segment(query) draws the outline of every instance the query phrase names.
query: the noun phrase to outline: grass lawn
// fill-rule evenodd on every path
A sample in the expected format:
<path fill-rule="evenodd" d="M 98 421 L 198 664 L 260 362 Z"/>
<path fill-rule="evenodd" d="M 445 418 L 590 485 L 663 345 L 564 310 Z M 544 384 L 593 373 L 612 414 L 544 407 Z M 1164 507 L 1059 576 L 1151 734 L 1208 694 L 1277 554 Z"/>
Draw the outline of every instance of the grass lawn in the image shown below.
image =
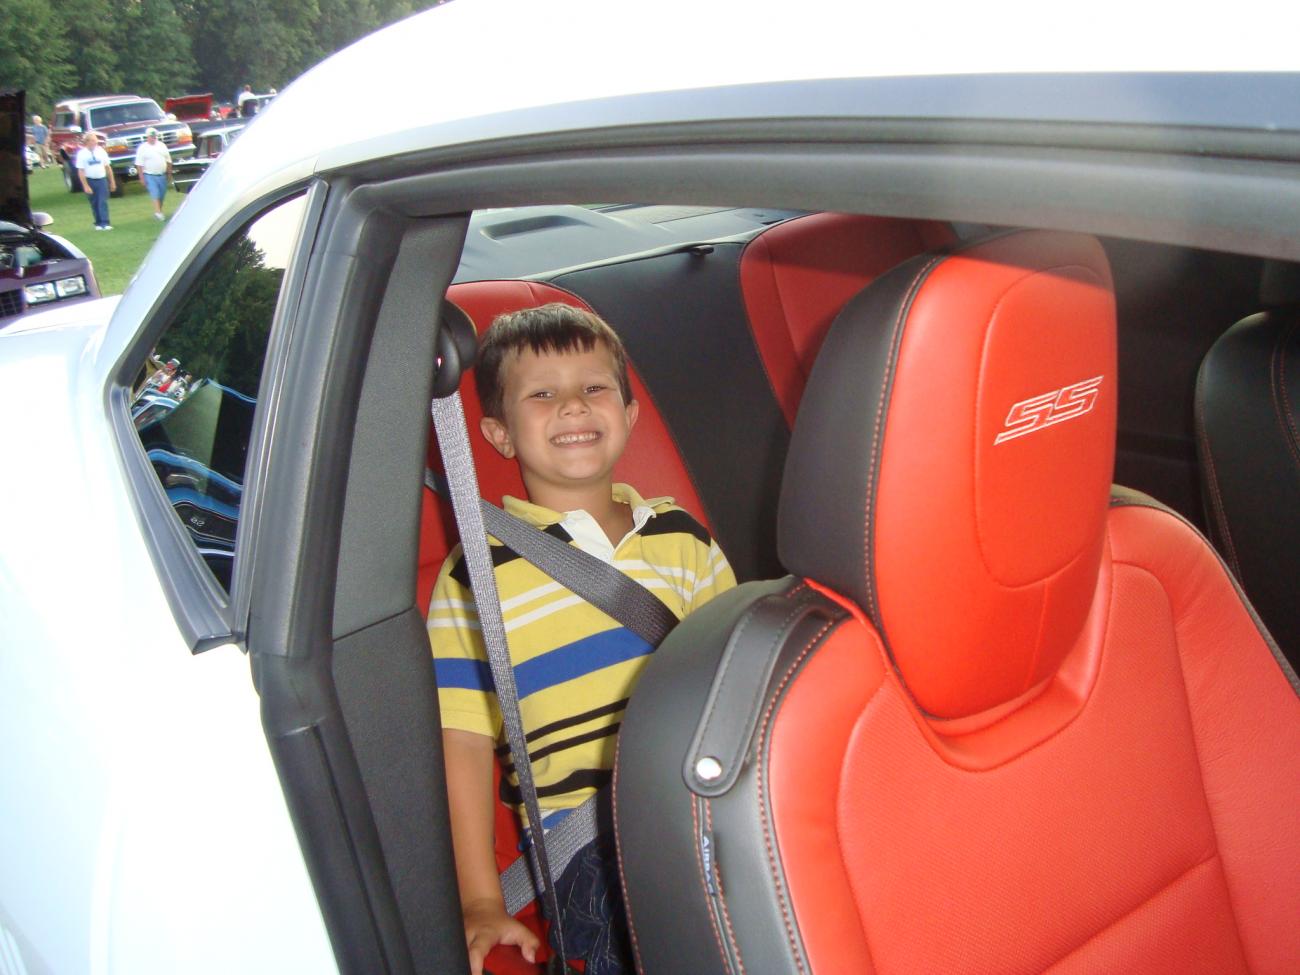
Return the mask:
<path fill-rule="evenodd" d="M 124 197 L 109 199 L 110 221 L 114 229 L 110 232 L 95 232 L 87 196 L 82 191 L 72 195 L 65 188 L 61 170 L 53 166 L 44 170 L 37 168 L 29 176 L 30 209 L 48 213 L 55 220 L 48 230 L 67 239 L 85 252 L 92 262 L 101 293 L 106 296 L 120 294 L 143 260 L 165 225 L 152 217 L 152 204 L 140 180 L 126 181 Z M 173 214 L 183 197 L 170 189 L 164 200 L 164 213 Z"/>

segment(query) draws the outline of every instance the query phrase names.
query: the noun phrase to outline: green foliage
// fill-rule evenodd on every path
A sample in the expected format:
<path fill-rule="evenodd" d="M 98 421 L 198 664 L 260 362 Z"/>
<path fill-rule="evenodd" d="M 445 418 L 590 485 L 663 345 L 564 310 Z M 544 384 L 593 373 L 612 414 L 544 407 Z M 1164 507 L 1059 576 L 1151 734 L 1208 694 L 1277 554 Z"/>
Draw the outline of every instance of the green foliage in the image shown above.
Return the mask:
<path fill-rule="evenodd" d="M 120 27 L 122 56 L 120 60 L 124 87 L 129 91 L 156 99 L 161 105 L 167 97 L 186 91 L 195 74 L 190 38 L 171 0 L 140 0 L 121 9 L 122 21 Z"/>
<path fill-rule="evenodd" d="M 5 27 L 0 33 L 0 80 L 7 86 L 27 88 L 28 111 L 48 117 L 56 101 L 75 95 L 132 92 L 159 100 L 190 91 L 212 91 L 217 101 L 231 100 L 245 83 L 261 94 L 272 87 L 282 88 L 306 69 L 365 34 L 444 0 L 119 0 L 0 0 Z"/>
<path fill-rule="evenodd" d="M 197 377 L 211 378 L 246 395 L 256 396 L 268 334 L 284 270 L 266 267 L 259 249 L 243 234 L 228 243 L 205 269 L 203 279 L 192 291 L 158 346 L 158 355 L 163 359 L 177 358 L 182 368 Z"/>
<path fill-rule="evenodd" d="M 3 0 L 5 27 L 0 32 L 0 78 L 7 87 L 26 89 L 28 111 L 48 118 L 52 104 L 74 85 L 76 75 L 70 60 L 70 50 L 60 17 L 46 0 Z"/>
<path fill-rule="evenodd" d="M 114 93 L 122 90 L 122 74 L 119 66 L 118 53 L 121 47 L 118 43 L 118 32 L 122 19 L 114 5 L 107 0 L 50 0 L 49 6 L 61 25 L 68 44 L 70 62 L 74 72 L 73 91 L 67 94 Z"/>

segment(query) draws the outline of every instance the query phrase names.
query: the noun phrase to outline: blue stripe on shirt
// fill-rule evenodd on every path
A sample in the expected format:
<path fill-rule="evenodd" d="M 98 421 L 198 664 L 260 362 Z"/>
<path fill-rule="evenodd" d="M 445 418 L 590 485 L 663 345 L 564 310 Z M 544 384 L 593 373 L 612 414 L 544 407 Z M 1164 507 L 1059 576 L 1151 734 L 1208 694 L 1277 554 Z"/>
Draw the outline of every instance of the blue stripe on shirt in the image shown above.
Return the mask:
<path fill-rule="evenodd" d="M 434 662 L 437 685 L 443 689 L 453 688 L 474 690 L 484 692 L 494 691 L 494 687 L 488 663 L 484 661 L 452 658 L 435 658 Z"/>
<path fill-rule="evenodd" d="M 553 650 L 515 666 L 515 677 L 519 699 L 548 688 L 605 668 L 652 653 L 654 648 L 646 641 L 626 628 L 619 627 L 581 639 Z"/>
<path fill-rule="evenodd" d="M 649 643 L 626 628 L 619 627 L 587 637 L 548 652 L 516 666 L 515 673 L 517 696 L 521 699 L 545 689 L 605 668 L 652 653 L 654 649 Z M 487 692 L 495 689 L 487 661 L 447 658 L 434 658 L 437 683 L 443 689 L 456 688 Z"/>

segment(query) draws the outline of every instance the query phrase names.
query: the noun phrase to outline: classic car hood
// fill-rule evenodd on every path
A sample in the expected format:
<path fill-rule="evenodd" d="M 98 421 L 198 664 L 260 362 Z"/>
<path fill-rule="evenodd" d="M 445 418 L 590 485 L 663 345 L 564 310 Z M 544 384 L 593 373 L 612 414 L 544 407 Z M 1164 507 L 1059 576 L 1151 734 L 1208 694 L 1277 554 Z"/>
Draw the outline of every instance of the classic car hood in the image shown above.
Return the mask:
<path fill-rule="evenodd" d="M 208 119 L 213 106 L 213 93 L 208 93 L 177 96 L 166 99 L 164 106 L 164 111 L 175 115 L 176 119 L 183 121 L 204 120 Z"/>
<path fill-rule="evenodd" d="M 29 204 L 27 176 L 23 160 L 24 145 L 26 140 L 24 124 L 25 114 L 25 92 L 21 90 L 2 90 L 0 94 L 0 220 L 28 228 L 34 226 Z"/>

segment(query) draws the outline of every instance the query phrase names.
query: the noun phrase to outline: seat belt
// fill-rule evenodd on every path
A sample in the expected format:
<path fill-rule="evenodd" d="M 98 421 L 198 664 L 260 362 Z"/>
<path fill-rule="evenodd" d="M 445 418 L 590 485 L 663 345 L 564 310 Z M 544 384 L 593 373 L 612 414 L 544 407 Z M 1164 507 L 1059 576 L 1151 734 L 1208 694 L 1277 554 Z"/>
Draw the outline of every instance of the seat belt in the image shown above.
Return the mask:
<path fill-rule="evenodd" d="M 608 563 L 545 532 L 480 497 L 483 529 L 555 580 L 647 641 L 656 648 L 679 620 L 656 596 Z M 576 853 L 598 835 L 600 793 L 586 800 L 545 833 L 552 880 L 557 880 Z M 521 855 L 499 876 L 507 913 L 513 915 L 544 892 L 537 883 L 528 857 Z M 446 496 L 452 481 L 462 475 L 443 454 L 448 476 L 445 485 L 430 468 L 425 468 L 425 484 L 437 495 Z"/>
<path fill-rule="evenodd" d="M 608 563 L 539 529 L 484 499 L 479 500 L 486 531 L 553 579 L 656 647 L 678 622 L 676 615 L 648 590 Z M 425 484 L 437 494 L 442 494 L 437 476 L 426 467 Z M 448 466 L 448 480 L 453 475 Z"/>
<path fill-rule="evenodd" d="M 531 828 L 532 840 L 526 848 L 560 949 L 554 957 L 563 972 L 569 969 L 563 953 L 563 924 L 554 887 L 538 798 L 529 760 L 486 529 L 478 502 L 479 494 L 463 409 L 458 390 L 432 401 L 431 412 L 437 437 L 447 471 L 452 505 L 461 536 L 462 548 L 478 610 L 480 626 L 504 727 Z"/>
<path fill-rule="evenodd" d="M 489 519 L 494 536 L 556 580 L 656 647 L 677 622 L 676 616 L 652 594 L 608 564 L 541 531 L 480 499 L 463 407 L 458 390 L 461 375 L 474 361 L 477 349 L 476 329 L 462 310 L 444 300 L 441 315 L 431 413 L 447 473 L 449 494 L 461 535 L 466 564 L 479 612 L 481 630 L 529 823 L 537 824 L 527 851 L 500 876 L 508 913 L 513 914 L 540 894 L 562 945 L 562 923 L 553 884 L 576 852 L 596 837 L 600 818 L 599 792 L 571 812 L 548 832 L 544 829 L 526 744 L 487 535 Z M 426 485 L 440 494 L 436 477 L 426 468 Z M 551 959 L 563 969 L 568 967 L 561 951 Z"/>

